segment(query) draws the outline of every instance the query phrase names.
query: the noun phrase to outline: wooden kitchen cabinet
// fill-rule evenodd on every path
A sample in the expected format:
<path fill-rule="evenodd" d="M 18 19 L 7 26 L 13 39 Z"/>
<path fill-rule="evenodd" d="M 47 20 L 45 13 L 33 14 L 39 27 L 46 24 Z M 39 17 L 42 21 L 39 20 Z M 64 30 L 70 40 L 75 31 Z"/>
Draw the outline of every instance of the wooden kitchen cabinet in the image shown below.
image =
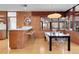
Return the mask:
<path fill-rule="evenodd" d="M 4 30 L 0 30 L 0 40 L 6 39 L 6 31 Z"/>
<path fill-rule="evenodd" d="M 0 33 L 0 40 L 4 38 L 3 37 L 1 30 Z"/>
<path fill-rule="evenodd" d="M 25 46 L 26 41 L 25 36 L 25 31 L 23 30 L 10 30 L 9 33 L 9 46 L 11 49 L 15 49 L 24 48 Z"/>
<path fill-rule="evenodd" d="M 74 31 L 70 31 L 69 34 L 70 32 L 71 40 L 72 42 L 79 45 L 79 33 Z"/>

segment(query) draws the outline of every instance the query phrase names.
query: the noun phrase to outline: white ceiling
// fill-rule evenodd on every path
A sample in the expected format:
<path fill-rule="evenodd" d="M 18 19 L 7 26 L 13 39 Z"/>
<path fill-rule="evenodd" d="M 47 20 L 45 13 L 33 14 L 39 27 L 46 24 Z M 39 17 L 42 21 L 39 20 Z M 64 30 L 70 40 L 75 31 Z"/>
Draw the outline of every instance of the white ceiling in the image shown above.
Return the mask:
<path fill-rule="evenodd" d="M 27 4 L 27 7 L 24 7 L 24 4 L 0 4 L 0 11 L 65 11 L 71 8 L 77 4 Z"/>
<path fill-rule="evenodd" d="M 74 9 L 77 11 L 79 11 L 79 5 Z"/>

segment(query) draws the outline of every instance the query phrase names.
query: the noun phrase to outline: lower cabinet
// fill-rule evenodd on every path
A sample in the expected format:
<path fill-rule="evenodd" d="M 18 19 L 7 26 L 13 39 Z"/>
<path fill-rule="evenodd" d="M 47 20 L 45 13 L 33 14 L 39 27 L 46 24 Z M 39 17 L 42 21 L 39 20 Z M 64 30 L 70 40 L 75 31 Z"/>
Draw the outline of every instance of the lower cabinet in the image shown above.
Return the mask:
<path fill-rule="evenodd" d="M 6 30 L 0 30 L 0 40 L 6 39 Z"/>
<path fill-rule="evenodd" d="M 18 49 L 26 47 L 25 46 L 26 41 L 25 36 L 25 31 L 23 30 L 10 30 L 9 33 L 9 47 L 12 49 Z"/>
<path fill-rule="evenodd" d="M 71 40 L 72 42 L 79 45 L 79 33 L 77 32 L 72 31 L 70 32 Z"/>

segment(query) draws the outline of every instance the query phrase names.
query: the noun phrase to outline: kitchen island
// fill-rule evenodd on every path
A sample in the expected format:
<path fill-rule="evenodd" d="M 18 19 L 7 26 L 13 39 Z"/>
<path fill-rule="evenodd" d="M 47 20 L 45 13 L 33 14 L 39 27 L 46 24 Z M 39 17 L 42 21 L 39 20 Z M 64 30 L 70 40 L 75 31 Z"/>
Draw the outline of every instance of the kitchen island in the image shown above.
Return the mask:
<path fill-rule="evenodd" d="M 31 29 L 32 31 L 32 27 L 23 28 L 25 27 L 22 28 L 12 29 L 9 30 L 9 47 L 12 49 L 20 49 L 25 47 L 25 44 L 27 40 L 25 33 L 29 32 Z"/>

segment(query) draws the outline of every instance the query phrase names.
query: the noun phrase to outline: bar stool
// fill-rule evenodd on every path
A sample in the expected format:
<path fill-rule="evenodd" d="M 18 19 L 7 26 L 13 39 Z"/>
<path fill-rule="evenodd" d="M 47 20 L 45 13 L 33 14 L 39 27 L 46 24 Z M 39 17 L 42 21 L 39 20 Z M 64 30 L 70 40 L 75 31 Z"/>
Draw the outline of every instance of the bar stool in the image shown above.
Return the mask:
<path fill-rule="evenodd" d="M 24 33 L 30 38 L 34 40 L 36 39 L 35 36 L 35 31 L 31 31 L 31 32 L 26 33 L 28 32 Z"/>

